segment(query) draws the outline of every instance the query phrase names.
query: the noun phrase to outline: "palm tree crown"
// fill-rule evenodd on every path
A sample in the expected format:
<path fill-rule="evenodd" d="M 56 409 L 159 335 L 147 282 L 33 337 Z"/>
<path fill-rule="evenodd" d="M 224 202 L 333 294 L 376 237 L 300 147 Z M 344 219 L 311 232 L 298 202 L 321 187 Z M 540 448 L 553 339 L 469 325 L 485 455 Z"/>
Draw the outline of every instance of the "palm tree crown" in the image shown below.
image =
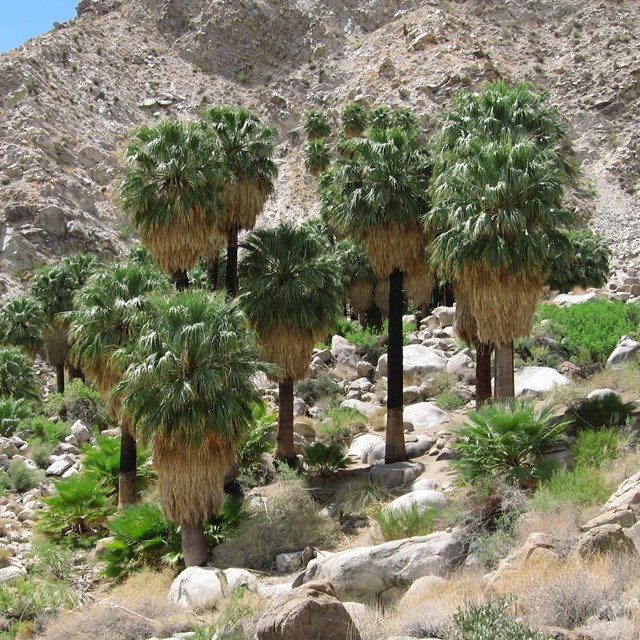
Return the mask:
<path fill-rule="evenodd" d="M 22 296 L 9 299 L 0 309 L 0 330 L 2 334 L 4 343 L 16 346 L 22 349 L 33 358 L 43 344 L 42 334 L 46 327 L 46 321 L 42 305 L 32 297 Z"/>

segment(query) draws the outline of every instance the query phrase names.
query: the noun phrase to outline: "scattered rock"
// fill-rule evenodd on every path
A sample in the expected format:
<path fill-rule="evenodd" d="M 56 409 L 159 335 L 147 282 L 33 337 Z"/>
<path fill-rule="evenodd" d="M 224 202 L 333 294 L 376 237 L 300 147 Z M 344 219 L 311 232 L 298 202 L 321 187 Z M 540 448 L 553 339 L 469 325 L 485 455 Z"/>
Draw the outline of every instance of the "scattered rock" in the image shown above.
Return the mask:
<path fill-rule="evenodd" d="M 584 558 L 589 556 L 603 554 L 630 555 L 636 555 L 636 550 L 632 540 L 625 534 L 622 528 L 619 524 L 603 524 L 590 529 L 582 536 L 572 551 L 572 553 Z"/>

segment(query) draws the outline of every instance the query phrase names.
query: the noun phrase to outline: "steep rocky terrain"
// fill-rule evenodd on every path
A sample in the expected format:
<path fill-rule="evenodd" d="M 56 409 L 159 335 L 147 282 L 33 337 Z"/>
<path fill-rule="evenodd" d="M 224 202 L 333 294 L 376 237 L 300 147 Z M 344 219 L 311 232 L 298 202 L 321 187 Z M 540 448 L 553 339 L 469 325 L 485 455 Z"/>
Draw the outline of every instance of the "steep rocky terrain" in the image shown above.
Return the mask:
<path fill-rule="evenodd" d="M 311 215 L 315 208 L 312 180 L 301 169 L 300 115 L 312 105 L 337 110 L 351 101 L 411 107 L 419 113 L 427 130 L 435 128 L 438 115 L 456 89 L 495 79 L 526 80 L 546 90 L 568 120 L 584 176 L 581 190 L 572 195 L 571 202 L 610 242 L 620 268 L 632 269 L 640 258 L 640 47 L 640 6 L 633 0 L 424 0 L 293 0 L 81 0 L 76 18 L 0 57 L 0 270 L 4 290 L 15 285 L 23 271 L 59 255 L 75 251 L 93 251 L 110 257 L 122 250 L 131 231 L 118 212 L 115 182 L 121 171 L 120 157 L 131 127 L 162 117 L 194 117 L 202 104 L 242 104 L 256 111 L 281 131 L 278 159 L 280 174 L 276 196 L 269 204 L 262 225 L 284 217 L 294 219 Z"/>

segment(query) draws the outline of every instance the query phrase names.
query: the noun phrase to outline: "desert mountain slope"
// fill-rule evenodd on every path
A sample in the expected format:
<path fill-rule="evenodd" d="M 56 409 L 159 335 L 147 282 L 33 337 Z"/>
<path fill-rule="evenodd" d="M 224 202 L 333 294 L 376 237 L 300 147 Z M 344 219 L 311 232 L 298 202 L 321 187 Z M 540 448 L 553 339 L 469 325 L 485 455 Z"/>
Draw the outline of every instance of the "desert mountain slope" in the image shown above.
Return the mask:
<path fill-rule="evenodd" d="M 634 0 L 468 0 L 464 1 L 362 0 L 82 0 L 78 17 L 0 57 L 0 270 L 5 289 L 14 285 L 22 272 L 59 255 L 75 251 L 95 251 L 106 257 L 122 251 L 130 230 L 118 214 L 115 183 L 121 172 L 120 157 L 131 127 L 165 116 L 193 118 L 202 104 L 242 104 L 256 111 L 281 131 L 278 159 L 280 175 L 275 198 L 269 203 L 262 224 L 312 215 L 316 209 L 312 180 L 302 171 L 300 115 L 312 105 L 336 111 L 351 101 L 408 107 L 420 114 L 426 129 L 436 129 L 438 115 L 456 90 L 499 78 L 528 81 L 547 90 L 569 123 L 584 175 L 582 189 L 569 200 L 611 243 L 619 267 L 634 268 L 640 252 L 640 5 Z"/>

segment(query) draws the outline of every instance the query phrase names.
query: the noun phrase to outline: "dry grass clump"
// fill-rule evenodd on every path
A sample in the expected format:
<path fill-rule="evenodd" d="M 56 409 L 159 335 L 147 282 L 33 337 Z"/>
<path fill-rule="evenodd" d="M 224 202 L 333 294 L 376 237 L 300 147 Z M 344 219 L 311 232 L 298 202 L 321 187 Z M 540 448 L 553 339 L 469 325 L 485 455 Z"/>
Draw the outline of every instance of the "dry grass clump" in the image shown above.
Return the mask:
<path fill-rule="evenodd" d="M 347 606 L 348 611 L 360 636 L 361 640 L 378 640 L 392 636 L 395 630 L 393 618 L 390 611 L 379 607 L 374 607 L 357 604 L 352 607 Z"/>
<path fill-rule="evenodd" d="M 580 525 L 584 520 L 584 517 L 578 509 L 570 506 L 565 506 L 562 508 L 554 509 L 550 511 L 529 512 L 522 518 L 517 527 L 518 539 L 520 543 L 523 543 L 531 533 L 545 533 L 554 536 L 562 541 L 572 542 L 581 534 Z"/>
<path fill-rule="evenodd" d="M 238 567 L 246 567 L 258 569 L 271 569 L 278 553 L 299 551 L 309 546 L 325 549 L 330 548 L 337 542 L 339 529 L 338 522 L 320 515 L 318 507 L 298 479 L 279 482 L 269 487 L 270 497 L 255 500 L 248 518 L 242 522 L 232 540 L 220 545 L 214 549 L 215 566 Z"/>
<path fill-rule="evenodd" d="M 190 630 L 195 619 L 178 606 L 168 603 L 166 595 L 174 576 L 169 572 L 157 573 L 146 571 L 134 576 L 112 592 L 92 605 L 86 606 L 71 612 L 63 612 L 48 625 L 43 636 L 43 640 L 94 640 L 98 638 L 102 640 L 145 640 L 151 637 L 169 637 L 178 632 Z"/>

